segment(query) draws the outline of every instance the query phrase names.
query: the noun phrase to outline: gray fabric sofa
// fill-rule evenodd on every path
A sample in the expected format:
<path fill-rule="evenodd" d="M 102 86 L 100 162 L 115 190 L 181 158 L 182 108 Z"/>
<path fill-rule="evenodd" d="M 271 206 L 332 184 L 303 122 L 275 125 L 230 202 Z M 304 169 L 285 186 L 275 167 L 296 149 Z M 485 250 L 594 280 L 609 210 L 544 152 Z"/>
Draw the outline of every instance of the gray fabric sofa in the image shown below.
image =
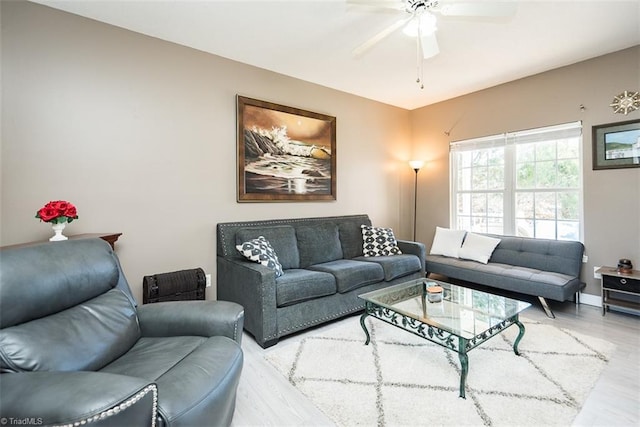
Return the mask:
<path fill-rule="evenodd" d="M 236 391 L 243 364 L 243 353 L 240 346 L 243 321 L 243 308 L 235 303 L 218 301 L 178 301 L 137 306 L 117 259 L 108 243 L 100 239 L 84 239 L 3 249 L 0 254 L 0 414 L 4 422 L 34 425 L 163 426 L 230 425 L 235 406 Z"/>
<path fill-rule="evenodd" d="M 555 317 L 544 298 L 559 301 L 566 301 L 578 296 L 578 292 L 586 286 L 580 279 L 580 274 L 584 247 L 582 243 L 577 241 L 565 241 L 485 234 L 483 235 L 500 239 L 487 264 L 465 259 L 430 254 L 426 256 L 426 269 L 427 275 L 434 273 L 460 280 L 533 296 L 537 296 L 549 317 Z"/>
<path fill-rule="evenodd" d="M 276 344 L 283 336 L 363 310 L 364 304 L 357 295 L 405 281 L 424 277 L 425 246 L 421 243 L 405 241 L 396 242 L 403 253 L 399 255 L 367 257 L 363 256 L 363 241 L 361 225 L 372 225 L 367 214 L 329 217 L 269 220 L 223 223 L 217 224 L 217 298 L 237 302 L 245 308 L 245 328 L 263 348 Z M 285 272 L 279 278 L 273 269 L 248 260 L 237 251 L 236 245 L 263 235 L 272 245 Z"/>

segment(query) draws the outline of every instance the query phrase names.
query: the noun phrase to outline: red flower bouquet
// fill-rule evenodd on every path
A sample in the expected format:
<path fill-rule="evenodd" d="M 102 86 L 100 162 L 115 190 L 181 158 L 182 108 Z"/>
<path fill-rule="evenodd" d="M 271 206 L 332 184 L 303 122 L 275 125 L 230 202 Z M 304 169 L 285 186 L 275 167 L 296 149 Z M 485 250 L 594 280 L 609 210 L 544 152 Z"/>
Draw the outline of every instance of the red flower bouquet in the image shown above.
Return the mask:
<path fill-rule="evenodd" d="M 35 217 L 42 221 L 55 224 L 69 222 L 69 223 L 78 218 L 76 207 L 72 204 L 66 201 L 51 201 L 45 205 L 45 206 L 38 210 Z"/>

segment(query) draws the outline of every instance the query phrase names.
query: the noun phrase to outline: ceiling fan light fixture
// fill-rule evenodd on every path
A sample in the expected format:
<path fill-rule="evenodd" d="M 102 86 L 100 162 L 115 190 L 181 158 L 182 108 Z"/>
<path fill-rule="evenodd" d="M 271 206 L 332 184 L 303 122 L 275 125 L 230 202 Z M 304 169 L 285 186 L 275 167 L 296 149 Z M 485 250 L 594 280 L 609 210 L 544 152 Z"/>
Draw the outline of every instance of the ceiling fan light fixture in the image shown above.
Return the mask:
<path fill-rule="evenodd" d="M 427 11 L 424 11 L 419 14 L 413 19 L 408 22 L 403 29 L 404 34 L 410 37 L 416 37 L 420 34 L 422 36 L 427 36 L 433 34 L 437 29 L 437 21 L 436 16 L 431 13 Z"/>
<path fill-rule="evenodd" d="M 404 17 L 382 30 L 353 50 L 353 55 L 358 57 L 378 43 L 401 28 L 404 34 L 414 39 L 416 47 L 417 71 L 416 81 L 422 90 L 424 87 L 423 69 L 425 60 L 435 56 L 440 52 L 436 35 L 437 27 L 437 15 L 463 18 L 468 17 L 490 17 L 508 18 L 515 14 L 517 7 L 517 2 L 509 0 L 374 0 L 346 0 L 347 3 L 364 5 L 404 12 Z M 617 108 L 616 104 L 611 106 Z"/>

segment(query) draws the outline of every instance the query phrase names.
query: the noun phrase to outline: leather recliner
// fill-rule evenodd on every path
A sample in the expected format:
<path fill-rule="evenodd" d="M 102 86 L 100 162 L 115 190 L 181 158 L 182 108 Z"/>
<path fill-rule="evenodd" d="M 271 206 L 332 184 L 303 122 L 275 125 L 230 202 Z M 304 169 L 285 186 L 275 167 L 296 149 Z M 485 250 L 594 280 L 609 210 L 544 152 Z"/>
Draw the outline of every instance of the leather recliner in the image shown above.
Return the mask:
<path fill-rule="evenodd" d="M 227 301 L 177 301 L 137 306 L 117 258 L 108 243 L 98 239 L 82 239 L 3 249 L 0 253 L 0 415 L 8 423 L 48 425 L 177 426 L 230 425 L 233 416 L 237 388 L 243 364 L 243 353 L 240 347 L 244 320 L 243 306 Z"/>

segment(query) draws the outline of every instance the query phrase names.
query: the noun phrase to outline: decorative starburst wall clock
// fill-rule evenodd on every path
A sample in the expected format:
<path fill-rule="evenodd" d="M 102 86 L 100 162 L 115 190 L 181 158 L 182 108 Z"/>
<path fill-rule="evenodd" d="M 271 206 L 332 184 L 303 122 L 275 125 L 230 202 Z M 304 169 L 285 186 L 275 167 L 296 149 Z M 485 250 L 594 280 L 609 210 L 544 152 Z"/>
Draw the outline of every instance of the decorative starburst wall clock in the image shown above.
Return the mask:
<path fill-rule="evenodd" d="M 634 92 L 628 91 L 624 91 L 624 92 L 614 97 L 613 102 L 609 105 L 614 109 L 614 113 L 620 113 L 626 115 L 630 112 L 640 109 L 640 94 L 638 91 Z"/>

